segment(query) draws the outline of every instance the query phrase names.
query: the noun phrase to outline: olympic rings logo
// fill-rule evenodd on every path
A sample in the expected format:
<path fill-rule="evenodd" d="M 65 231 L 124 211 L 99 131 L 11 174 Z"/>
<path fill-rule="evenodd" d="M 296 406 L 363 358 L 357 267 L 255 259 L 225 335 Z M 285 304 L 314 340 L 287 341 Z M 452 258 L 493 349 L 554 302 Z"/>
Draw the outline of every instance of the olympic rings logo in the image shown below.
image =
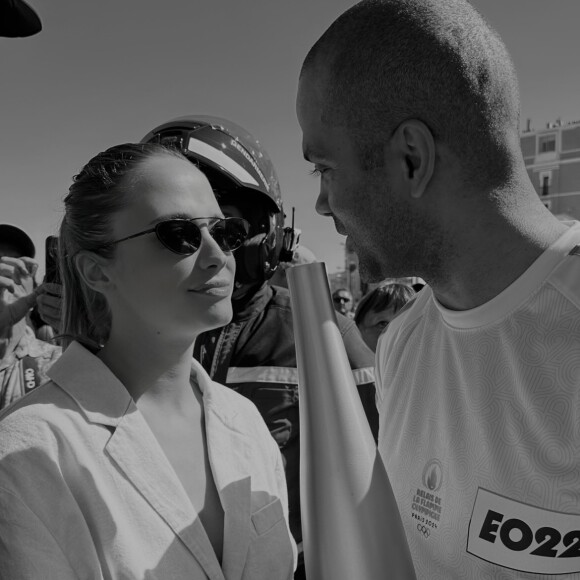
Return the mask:
<path fill-rule="evenodd" d="M 430 529 L 423 525 L 419 523 L 417 525 L 417 530 L 422 533 L 425 538 L 428 538 L 430 535 Z"/>

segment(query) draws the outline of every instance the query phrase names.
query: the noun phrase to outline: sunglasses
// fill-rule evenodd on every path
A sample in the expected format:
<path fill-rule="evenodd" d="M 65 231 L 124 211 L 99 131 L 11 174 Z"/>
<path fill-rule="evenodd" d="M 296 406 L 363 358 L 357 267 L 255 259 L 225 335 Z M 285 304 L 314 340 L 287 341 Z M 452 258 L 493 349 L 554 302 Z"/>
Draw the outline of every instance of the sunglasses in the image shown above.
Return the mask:
<path fill-rule="evenodd" d="M 112 245 L 150 233 L 155 233 L 159 241 L 169 250 L 180 255 L 192 255 L 200 248 L 202 241 L 202 235 L 201 228 L 193 222 L 199 220 L 208 220 L 212 225 L 207 224 L 209 233 L 222 251 L 227 252 L 233 251 L 240 247 L 248 237 L 250 225 L 245 219 L 237 217 L 220 218 L 210 217 L 200 217 L 188 219 L 170 219 L 159 222 L 152 228 L 106 244 Z"/>
<path fill-rule="evenodd" d="M 336 297 L 332 300 L 335 302 L 340 303 L 347 303 L 351 301 L 351 299 L 343 297 Z"/>

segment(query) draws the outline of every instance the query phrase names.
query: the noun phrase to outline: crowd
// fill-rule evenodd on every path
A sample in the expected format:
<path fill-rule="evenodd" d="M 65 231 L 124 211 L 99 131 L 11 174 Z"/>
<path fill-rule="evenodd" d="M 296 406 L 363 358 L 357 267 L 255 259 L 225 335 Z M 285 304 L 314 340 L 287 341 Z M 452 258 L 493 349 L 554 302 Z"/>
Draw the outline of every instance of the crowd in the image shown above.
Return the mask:
<path fill-rule="evenodd" d="M 138 142 L 115 145 L 89 160 L 71 182 L 58 235 L 59 280 L 36 281 L 36 250 L 27 232 L 13 224 L 0 225 L 0 506 L 0 579 L 181 578 L 296 580 L 307 578 L 300 503 L 300 443 L 298 377 L 291 303 L 285 280 L 287 268 L 317 260 L 284 225 L 284 209 L 276 171 L 265 149 L 247 130 L 226 119 L 194 115 L 159 124 Z M 297 109 L 305 156 L 321 179 L 316 211 L 333 219 L 337 232 L 350 237 L 363 276 L 373 287 L 355 306 L 349 289 L 339 288 L 332 295 L 337 322 L 362 406 L 392 487 L 417 579 L 580 578 L 580 450 L 579 419 L 580 347 L 580 224 L 559 221 L 543 206 L 529 180 L 519 148 L 519 97 L 515 70 L 502 40 L 466 0 L 362 0 L 337 18 L 306 55 L 298 82 Z M 424 279 L 426 287 L 401 282 L 412 277 Z"/>

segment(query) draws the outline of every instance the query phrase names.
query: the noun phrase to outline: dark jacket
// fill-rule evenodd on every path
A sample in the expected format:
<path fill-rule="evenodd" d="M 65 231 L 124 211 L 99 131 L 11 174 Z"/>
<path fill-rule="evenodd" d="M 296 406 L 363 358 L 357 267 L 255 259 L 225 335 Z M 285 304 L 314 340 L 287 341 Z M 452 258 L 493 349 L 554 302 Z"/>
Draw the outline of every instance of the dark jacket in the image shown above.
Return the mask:
<path fill-rule="evenodd" d="M 299 431 L 298 378 L 290 297 L 287 289 L 264 284 L 260 289 L 242 302 L 234 302 L 235 313 L 231 323 L 222 328 L 202 334 L 195 345 L 194 355 L 201 363 L 213 380 L 228 386 L 252 401 L 261 413 L 272 435 L 279 445 L 284 459 L 288 492 L 291 530 L 297 543 L 302 541 L 299 489 Z M 378 430 L 378 415 L 375 403 L 374 354 L 366 345 L 353 321 L 337 313 L 338 322 L 359 393 L 376 441 Z"/>

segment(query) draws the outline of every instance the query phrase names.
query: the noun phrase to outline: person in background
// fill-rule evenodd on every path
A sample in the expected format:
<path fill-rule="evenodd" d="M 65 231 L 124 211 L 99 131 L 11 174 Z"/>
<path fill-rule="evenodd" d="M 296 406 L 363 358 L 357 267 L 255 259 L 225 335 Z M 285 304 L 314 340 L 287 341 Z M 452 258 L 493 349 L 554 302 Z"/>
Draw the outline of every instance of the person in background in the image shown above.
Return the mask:
<path fill-rule="evenodd" d="M 60 348 L 37 338 L 27 319 L 36 303 L 43 287 L 35 287 L 34 276 L 38 267 L 34 259 L 36 251 L 32 240 L 21 228 L 8 224 L 0 224 L 0 409 L 5 407 L 47 379 L 46 371 L 61 352 Z"/>
<path fill-rule="evenodd" d="M 280 262 L 277 269 L 268 281 L 269 284 L 285 288 L 288 288 L 288 284 L 286 276 L 288 269 L 295 266 L 317 262 L 317 259 L 313 252 L 306 247 L 300 244 L 294 251 L 290 262 Z"/>
<path fill-rule="evenodd" d="M 288 290 L 267 283 L 278 267 L 281 254 L 290 260 L 292 247 L 284 239 L 284 217 L 280 188 L 275 170 L 265 149 L 248 131 L 225 119 L 193 115 L 165 123 L 152 130 L 143 140 L 147 142 L 158 142 L 178 149 L 208 176 L 224 215 L 242 217 L 250 223 L 250 234 L 245 243 L 235 253 L 236 265 L 235 286 L 232 297 L 233 317 L 231 322 L 221 328 L 202 333 L 195 344 L 194 355 L 214 380 L 222 383 L 251 400 L 261 413 L 283 455 L 288 488 L 291 531 L 300 548 L 302 539 L 299 484 L 300 446 L 298 388 L 298 376 L 290 296 Z M 364 343 L 353 321 L 338 314 L 338 322 L 356 384 L 375 439 L 377 435 L 377 421 L 373 368 L 373 354 Z M 305 578 L 301 551 L 295 580 Z"/>
<path fill-rule="evenodd" d="M 109 149 L 90 160 L 75 178 L 65 201 L 65 212 L 59 235 L 60 267 L 64 290 L 62 331 L 65 351 L 48 372 L 50 380 L 0 414 L 0 577 L 57 580 L 89 578 L 292 580 L 297 552 L 287 522 L 287 495 L 281 454 L 254 405 L 236 393 L 212 381 L 191 353 L 198 334 L 230 321 L 235 262 L 233 253 L 248 235 L 248 224 L 240 218 L 224 218 L 205 175 L 179 153 L 154 144 L 124 144 Z"/>
<path fill-rule="evenodd" d="M 380 284 L 364 296 L 358 304 L 354 316 L 354 320 L 365 342 L 370 349 L 375 352 L 379 336 L 400 311 L 415 295 L 414 289 L 406 284 L 394 282 L 386 282 Z"/>
<path fill-rule="evenodd" d="M 410 306 L 390 323 L 377 345 L 377 404 L 380 412 L 379 447 L 400 511 L 418 578 L 432 580 L 529 579 L 579 576 L 580 484 L 580 223 L 561 223 L 542 203 L 527 172 L 520 147 L 520 110 L 517 77 L 503 40 L 466 0 L 364 0 L 351 7 L 332 23 L 305 58 L 299 81 L 297 112 L 303 135 L 303 152 L 320 176 L 317 212 L 332 218 L 339 233 L 347 235 L 358 256 L 361 275 L 368 282 L 416 276 L 428 282 Z"/>
<path fill-rule="evenodd" d="M 351 293 L 348 289 L 344 288 L 340 288 L 335 290 L 332 294 L 332 299 L 335 310 L 344 316 L 350 318 L 354 318 L 353 307 L 353 298 Z"/>

